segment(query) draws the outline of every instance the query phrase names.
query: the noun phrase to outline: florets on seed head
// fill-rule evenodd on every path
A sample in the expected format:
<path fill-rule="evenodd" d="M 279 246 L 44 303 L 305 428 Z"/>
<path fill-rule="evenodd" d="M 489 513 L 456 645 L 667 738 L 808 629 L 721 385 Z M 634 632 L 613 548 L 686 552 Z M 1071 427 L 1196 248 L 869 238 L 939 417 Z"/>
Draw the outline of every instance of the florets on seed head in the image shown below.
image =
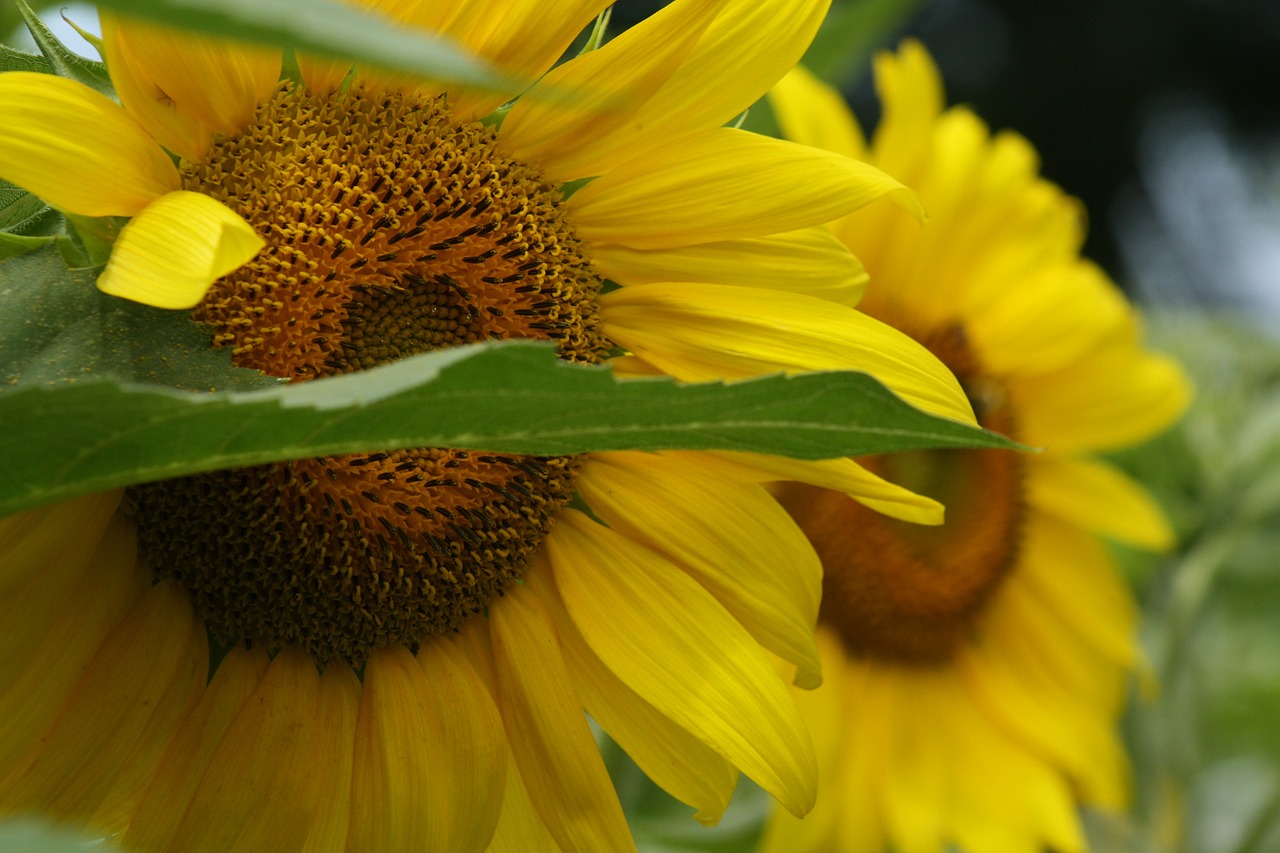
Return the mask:
<path fill-rule="evenodd" d="M 254 260 L 217 282 L 192 316 L 215 327 L 215 344 L 233 346 L 236 364 L 297 381 L 362 370 L 418 353 L 484 340 L 537 339 L 553 341 L 564 359 L 594 364 L 607 350 L 594 303 L 602 285 L 563 214 L 559 191 L 496 149 L 494 133 L 478 123 L 454 123 L 443 98 L 352 91 L 319 98 L 283 85 L 242 134 L 217 140 L 205 161 L 183 168 L 184 186 L 222 201 L 245 218 L 268 243 Z M 187 477 L 130 488 L 127 498 L 143 554 L 157 575 L 180 579 L 215 636 L 228 643 L 247 638 L 273 649 L 300 644 L 321 664 L 341 658 L 359 667 L 374 648 L 396 643 L 412 648 L 435 634 L 456 629 L 518 578 L 572 494 L 577 459 L 419 449 L 281 463 Z"/>

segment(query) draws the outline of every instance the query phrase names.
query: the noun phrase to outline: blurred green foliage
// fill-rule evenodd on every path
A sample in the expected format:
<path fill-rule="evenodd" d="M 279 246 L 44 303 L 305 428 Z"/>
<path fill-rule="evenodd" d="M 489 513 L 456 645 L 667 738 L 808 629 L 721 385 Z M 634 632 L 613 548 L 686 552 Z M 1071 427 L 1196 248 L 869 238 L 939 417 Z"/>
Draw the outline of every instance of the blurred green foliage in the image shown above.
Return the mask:
<path fill-rule="evenodd" d="M 1144 610 L 1144 638 L 1159 684 L 1157 696 L 1135 702 L 1126 725 L 1134 756 L 1136 809 L 1133 819 L 1098 821 L 1099 853 L 1253 853 L 1280 850 L 1280 726 L 1275 725 L 1280 708 L 1280 575 L 1276 570 L 1280 544 L 1280 343 L 1234 319 L 1189 312 L 1160 314 L 1151 321 L 1152 343 L 1182 360 L 1196 383 L 1198 397 L 1182 423 L 1163 437 L 1119 456 L 1117 461 L 1151 490 L 1166 508 L 1181 538 L 1178 550 L 1163 561 L 1143 567 L 1134 578 Z"/>

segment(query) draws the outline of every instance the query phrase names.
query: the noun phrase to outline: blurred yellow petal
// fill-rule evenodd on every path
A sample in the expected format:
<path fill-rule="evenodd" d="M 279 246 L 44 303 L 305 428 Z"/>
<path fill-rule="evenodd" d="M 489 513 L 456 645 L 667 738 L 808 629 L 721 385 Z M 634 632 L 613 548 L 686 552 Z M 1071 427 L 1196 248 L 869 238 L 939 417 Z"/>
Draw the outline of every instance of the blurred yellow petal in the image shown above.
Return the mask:
<path fill-rule="evenodd" d="M 841 763 L 846 758 L 844 747 L 848 731 L 849 714 L 845 706 L 845 671 L 839 654 L 838 641 L 829 631 L 820 631 L 817 638 L 821 660 L 830 665 L 829 674 L 820 688 L 814 690 L 794 691 L 795 700 L 813 740 L 818 763 L 819 788 L 815 808 L 801 820 L 781 810 L 774 810 L 774 816 L 766 825 L 766 832 L 758 848 L 758 853 L 814 853 L 825 848 L 826 842 L 835 832 L 834 823 L 850 793 L 837 784 Z"/>
<path fill-rule="evenodd" d="M 565 850 L 635 851 L 629 829 L 561 655 L 553 623 L 536 596 L 518 591 L 490 604 L 490 620 L 493 653 L 499 685 L 499 706 L 520 775 L 543 824 Z"/>
<path fill-rule="evenodd" d="M 821 684 L 821 668 L 813 635 L 821 592 L 822 566 L 807 539 L 782 507 L 760 486 L 727 484 L 713 472 L 698 465 L 696 457 L 667 458 L 664 454 L 626 453 L 593 453 L 577 477 L 578 490 L 594 515 L 614 529 L 658 551 L 678 565 L 709 591 L 763 646 L 797 667 L 796 684 L 811 689 Z M 709 517 L 707 507 L 722 509 Z"/>
<path fill-rule="evenodd" d="M 1001 291 L 999 298 L 983 308 L 967 314 L 965 326 L 968 335 L 982 355 L 984 367 L 996 374 L 1027 375 L 1055 370 L 1078 358 L 1131 320 L 1131 312 L 1123 296 L 1102 271 L 1092 264 L 1077 262 L 1064 267 L 1054 264 L 1043 264 Z"/>
<path fill-rule="evenodd" d="M 1040 612 L 1053 615 L 1040 617 L 1041 628 L 1028 632 L 1030 640 L 1041 636 L 1048 643 L 1055 629 L 1059 636 L 1078 638 L 1110 663 L 1111 672 L 1139 664 L 1135 630 L 1137 606 L 1103 544 L 1095 537 L 1073 525 L 1038 511 L 1031 511 L 1025 522 L 1023 571 L 1010 585 L 1025 589 L 1028 596 L 1038 602 Z M 1084 659 L 1074 667 L 1082 679 L 1072 688 L 1078 696 L 1086 696 L 1091 661 Z M 1059 664 L 1058 681 L 1071 681 L 1064 673 L 1066 662 Z M 1095 681 L 1109 678 L 1104 672 Z M 1088 595 L 1079 594 L 1087 588 Z"/>
<path fill-rule="evenodd" d="M 1190 398 L 1190 386 L 1181 367 L 1174 360 L 1141 349 L 1134 343 L 1123 341 L 1103 346 L 1059 371 L 1009 379 L 1005 384 L 1018 416 L 1019 438 L 1025 442 L 1061 453 L 1114 449 L 1142 440 L 1170 426 L 1183 413 Z"/>
<path fill-rule="evenodd" d="M 131 752 L 146 739 L 167 740 L 203 690 L 209 657 L 204 627 L 197 622 L 187 594 L 178 584 L 168 580 L 151 588 L 107 638 L 36 745 L 0 781 L 0 799 L 11 809 L 37 811 L 57 819 L 83 822 L 92 817 L 108 794 Z"/>
<path fill-rule="evenodd" d="M 198 303 L 215 280 L 233 271 L 249 261 L 264 247 L 265 241 L 238 215 L 212 198 L 198 193 L 179 191 L 165 195 L 151 204 L 125 226 L 114 247 L 106 268 L 98 280 L 98 288 L 106 293 L 161 308 L 190 308 Z"/>
<path fill-rule="evenodd" d="M 268 657 L 261 649 L 251 651 L 243 646 L 236 646 L 223 659 L 200 700 L 167 746 L 165 754 L 146 790 L 122 839 L 125 849 L 152 850 L 167 850 L 213 752 L 233 719 L 256 689 L 268 665 Z"/>
<path fill-rule="evenodd" d="M 104 501 L 98 495 L 61 504 L 79 515 L 71 518 L 42 508 L 7 519 L 37 522 L 41 516 L 62 518 L 63 543 L 27 553 L 37 573 L 25 587 L 6 589 L 0 601 L 0 624 L 6 625 L 5 642 L 0 648 L 0 682 L 8 686 L 0 695 L 0 767 L 11 768 L 39 740 L 111 633 L 150 585 L 149 573 L 137 564 L 135 538 L 128 522 L 118 516 L 112 518 L 110 508 L 119 492 Z"/>
<path fill-rule="evenodd" d="M 679 137 L 668 144 L 627 161 L 581 188 L 566 203 L 580 237 L 589 243 L 618 244 L 640 249 L 666 248 L 786 232 L 824 223 L 887 196 L 920 218 L 924 214 L 913 194 L 894 179 L 866 163 L 823 151 L 730 128 L 715 128 Z"/>
<path fill-rule="evenodd" d="M 779 800 L 792 814 L 803 815 L 812 807 L 816 784 L 813 748 L 799 720 L 793 701 L 767 658 L 739 623 L 704 589 L 663 557 L 572 510 L 566 510 L 548 546 L 557 587 L 577 629 L 600 660 L 642 698 L 720 753 Z"/>
<path fill-rule="evenodd" d="M 376 650 L 366 665 L 356 751 L 352 829 L 348 845 L 355 850 L 415 850 L 447 853 L 485 850 L 497 822 L 507 757 L 499 716 L 486 690 L 450 642 L 440 639 L 426 642 L 417 658 L 401 646 Z"/>
<path fill-rule="evenodd" d="M 1174 545 L 1175 537 L 1159 505 L 1144 488 L 1109 464 L 1100 461 L 1056 456 L 1033 456 L 1027 460 L 1027 500 L 1042 511 L 1101 535 L 1155 551 L 1166 551 Z"/>
<path fill-rule="evenodd" d="M 637 249 L 615 244 L 601 244 L 592 248 L 592 262 L 602 275 L 622 285 L 677 281 L 735 285 L 796 292 L 851 306 L 861 299 L 869 277 L 861 264 L 837 238 L 823 227 L 812 227 L 795 231 L 726 241 L 656 249 Z"/>
<path fill-rule="evenodd" d="M 769 103 L 785 138 L 806 145 L 819 148 L 849 157 L 862 158 L 866 145 L 860 128 L 839 91 L 826 84 L 802 66 L 796 65 L 769 91 Z"/>
<path fill-rule="evenodd" d="M 1010 584 L 986 627 L 991 642 L 982 648 L 975 647 L 957 661 L 957 668 L 976 704 L 1010 736 L 1040 754 L 1040 760 L 1068 775 L 1081 789 L 1082 796 L 1095 805 L 1111 809 L 1123 807 L 1126 798 L 1127 770 L 1123 752 L 1108 717 L 1116 710 L 1096 705 L 1095 698 L 1113 694 L 1123 679 L 1119 671 L 1079 655 L 1052 634 L 1059 633 L 1060 621 L 1042 618 L 1051 610 L 1029 598 L 1024 590 Z"/>
<path fill-rule="evenodd" d="M 350 60 L 336 59 L 326 56 L 316 56 L 300 51 L 295 56 L 304 85 L 309 93 L 322 96 L 334 93 L 340 88 L 353 68 Z"/>
<path fill-rule="evenodd" d="M 607 151 L 595 141 L 635 121 L 636 109 L 680 67 L 725 0 L 677 0 L 614 38 L 600 48 L 573 59 L 550 71 L 512 107 L 501 127 L 502 145 L 520 160 L 537 164 L 546 179 L 557 182 L 604 173 L 612 160 L 598 156 Z"/>
<path fill-rule="evenodd" d="M 121 103 L 152 130 L 151 119 L 164 111 L 173 110 L 184 119 L 224 135 L 234 135 L 253 121 L 259 104 L 274 90 L 281 73 L 281 53 L 279 48 L 244 44 L 222 38 L 209 37 L 111 14 L 102 15 L 104 47 L 113 78 L 119 73 L 134 84 L 120 91 Z M 164 119 L 157 129 L 172 126 Z M 177 152 L 187 157 L 193 156 L 185 151 Z M 205 152 L 195 152 L 197 158 Z"/>
<path fill-rule="evenodd" d="M 36 195 L 57 208 L 82 216 L 133 216 L 156 199 L 181 186 L 178 171 L 166 153 L 124 109 L 86 86 L 55 75 L 10 71 L 0 76 L 0 167 L 0 176 Z"/>
<path fill-rule="evenodd" d="M 973 415 L 966 396 L 953 376 L 933 354 L 906 335 L 857 311 L 799 294 L 715 285 L 687 284 L 652 284 L 622 288 L 600 298 L 605 332 L 612 340 L 679 379 L 690 381 L 745 378 L 782 371 L 855 370 L 868 372 L 909 404 L 944 417 L 972 423 Z"/>
<path fill-rule="evenodd" d="M 324 724 L 333 716 L 326 707 L 331 700 L 329 691 L 323 690 L 314 661 L 301 649 L 290 646 L 275 656 L 256 690 L 229 725 L 210 758 L 209 763 L 171 843 L 171 849 L 203 853 L 233 850 L 302 850 L 316 822 L 320 821 L 334 805 L 327 789 L 331 781 L 324 776 L 353 751 L 354 722 L 348 731 L 327 731 Z M 262 809 L 263 802 L 271 802 L 272 809 Z"/>

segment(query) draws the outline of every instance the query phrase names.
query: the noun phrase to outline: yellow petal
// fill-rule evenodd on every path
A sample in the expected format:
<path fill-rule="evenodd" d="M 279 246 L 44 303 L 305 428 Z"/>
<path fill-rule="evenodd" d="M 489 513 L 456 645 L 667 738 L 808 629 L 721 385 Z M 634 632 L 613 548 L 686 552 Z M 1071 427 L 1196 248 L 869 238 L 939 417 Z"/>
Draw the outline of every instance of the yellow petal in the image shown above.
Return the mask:
<path fill-rule="evenodd" d="M 539 558 L 526 576 L 526 587 L 535 593 L 556 621 L 566 665 L 589 713 L 653 781 L 677 799 L 697 809 L 695 818 L 705 825 L 714 825 L 722 816 L 732 796 L 739 774 L 724 758 L 662 714 L 623 683 L 601 662 L 572 624 L 554 587 L 544 558 Z"/>
<path fill-rule="evenodd" d="M 1122 295 L 1101 270 L 1092 264 L 1077 262 L 1064 267 L 1056 264 L 1044 264 L 1020 278 L 1016 285 L 1006 288 L 988 304 L 969 313 L 964 322 L 966 332 L 982 359 L 984 369 L 997 374 L 1031 374 L 1051 371 L 1063 367 L 1130 322 L 1130 311 Z"/>
<path fill-rule="evenodd" d="M 683 134 L 721 126 L 751 106 L 800 59 L 821 23 L 830 4 L 828 0 L 780 0 L 763 4 L 757 0 L 729 0 L 683 63 L 653 95 L 635 110 L 627 123 L 608 136 L 594 141 L 591 153 L 596 163 L 618 162 L 630 152 L 663 148 Z"/>
<path fill-rule="evenodd" d="M 1084 842 L 1072 790 L 1058 768 L 1026 748 L 966 697 L 958 694 L 945 704 L 933 704 L 945 721 L 947 760 L 951 778 L 952 824 L 947 835 L 959 846 L 967 850 L 1036 851 L 1049 849 L 1072 853 L 1083 853 Z"/>
<path fill-rule="evenodd" d="M 480 58 L 487 60 L 516 79 L 533 81 L 549 69 L 585 27 L 610 4 L 609 0 L 476 0 L 459 6 L 457 13 L 444 24 L 442 34 L 453 39 Z M 517 93 L 488 92 L 474 89 L 450 90 L 451 109 L 456 117 L 464 119 L 486 115 Z M 437 18 L 438 13 L 427 13 Z"/>
<path fill-rule="evenodd" d="M 846 156 L 863 159 L 865 144 L 861 130 L 840 92 L 823 82 L 802 66 L 796 65 L 769 91 L 769 103 L 785 137 L 793 141 Z"/>
<path fill-rule="evenodd" d="M 529 796 L 513 757 L 508 752 L 508 766 L 505 789 L 502 796 L 502 814 L 487 853 L 563 853 L 562 849 L 556 842 L 540 819 L 538 809 Z"/>
<path fill-rule="evenodd" d="M 623 163 L 583 187 L 566 201 L 579 236 L 589 243 L 615 243 L 643 250 L 768 235 L 823 224 L 886 195 L 920 217 L 924 214 L 913 194 L 894 179 L 866 163 L 823 151 L 730 128 L 715 128 L 691 133 Z"/>
<path fill-rule="evenodd" d="M 796 292 L 851 306 L 861 299 L 868 277 L 862 265 L 836 237 L 823 227 L 812 228 L 751 238 L 658 249 L 634 249 L 623 245 L 602 244 L 592 248 L 592 262 L 602 275 L 622 285 L 677 281 L 735 285 Z"/>
<path fill-rule="evenodd" d="M 1126 762 L 1113 730 L 1115 722 L 1106 709 L 1092 704 L 1070 689 L 1080 683 L 1060 664 L 1069 648 L 1058 649 L 1057 660 L 1042 653 L 1051 649 L 1052 638 L 1047 638 L 1031 622 L 1045 611 L 1016 592 L 1000 605 L 1005 610 L 986 627 L 990 641 L 957 661 L 958 670 L 976 704 L 1012 738 L 1024 743 L 1038 754 L 1039 760 L 1054 767 L 1078 786 L 1083 801 L 1108 809 L 1122 808 L 1126 799 Z M 1111 683 L 1087 688 L 1093 693 L 1113 690 L 1118 671 L 1096 667 L 1097 661 L 1086 658 L 1066 663 L 1095 680 Z M 1068 684 L 1058 679 L 1070 676 Z"/>
<path fill-rule="evenodd" d="M 831 843 L 836 831 L 836 820 L 851 793 L 837 784 L 842 763 L 846 760 L 846 742 L 850 729 L 850 715 L 845 702 L 845 669 L 838 641 L 829 631 L 820 631 L 818 641 L 825 676 L 823 685 L 816 690 L 794 691 L 797 706 L 813 739 L 818 762 L 819 789 L 815 807 L 803 820 L 797 819 L 782 809 L 773 809 L 759 848 L 759 853 L 819 853 L 824 850 L 845 849 Z"/>
<path fill-rule="evenodd" d="M 48 567 L 62 565 L 61 552 L 67 547 L 69 531 L 75 530 L 78 542 L 90 549 L 115 511 L 123 492 L 108 491 L 46 506 L 27 512 L 0 519 L 0 595 L 25 584 L 36 572 L 48 571 Z"/>
<path fill-rule="evenodd" d="M 622 125 L 634 126 L 636 107 L 650 97 L 677 69 L 724 4 L 724 0 L 677 0 L 624 32 L 600 48 L 568 61 L 551 71 L 517 101 L 504 120 L 500 135 L 502 145 L 519 160 L 536 163 L 545 177 L 554 183 L 603 173 L 612 161 L 598 157 L 607 150 L 594 144 L 600 138 L 617 131 Z"/>
<path fill-rule="evenodd" d="M 347 839 L 352 810 L 354 776 L 353 761 L 358 710 L 361 696 L 361 681 L 345 662 L 331 662 L 320 677 L 319 697 L 313 736 L 317 738 L 311 771 L 317 778 L 316 817 L 312 820 L 303 853 L 324 853 L 341 849 Z"/>
<path fill-rule="evenodd" d="M 1042 511 L 1095 533 L 1155 551 L 1166 551 L 1175 544 L 1175 537 L 1159 505 L 1144 488 L 1110 465 L 1100 461 L 1044 455 L 1027 458 L 1028 501 Z"/>
<path fill-rule="evenodd" d="M 104 642 L 151 584 L 150 572 L 137 564 L 135 536 L 129 522 L 117 516 L 108 524 L 87 511 L 82 519 L 71 518 L 61 531 L 62 541 L 34 553 L 32 562 L 38 573 L 26 587 L 5 590 L 0 602 L 0 623 L 6 626 L 5 641 L 0 647 L 0 716 L 0 767 L 11 769 L 47 729 Z M 93 505 L 90 499 L 78 499 L 65 505 L 83 510 Z M 49 507 L 14 517 L 27 520 L 47 513 Z"/>
<path fill-rule="evenodd" d="M 664 454 L 674 458 L 696 457 L 696 464 L 706 468 L 714 468 L 719 475 L 740 482 L 774 483 L 787 481 L 804 483 L 844 493 L 866 506 L 890 517 L 914 523 L 934 525 L 944 523 L 944 508 L 940 503 L 885 480 L 865 469 L 853 459 L 805 460 L 745 452 L 725 451 L 673 451 Z"/>
<path fill-rule="evenodd" d="M 951 777 L 947 770 L 947 740 L 953 733 L 943 730 L 945 709 L 954 696 L 954 679 L 948 669 L 916 670 L 893 667 L 875 667 L 864 694 L 864 701 L 879 706 L 883 714 L 878 732 L 855 728 L 850 753 L 869 747 L 871 738 L 881 741 L 883 777 L 875 783 L 888 834 L 893 840 L 893 848 L 904 853 L 933 853 L 944 848 L 946 823 L 952 809 L 947 787 Z"/>
<path fill-rule="evenodd" d="M 508 755 L 498 714 L 487 692 L 455 646 L 442 638 L 426 642 L 417 659 L 401 646 L 375 650 L 366 667 L 356 751 L 352 830 L 348 845 L 352 850 L 416 850 L 446 853 L 485 850 L 497 822 Z"/>
<path fill-rule="evenodd" d="M 565 511 L 548 545 L 557 588 L 575 625 L 599 659 L 644 700 L 724 756 L 773 795 L 793 814 L 802 815 L 812 807 L 815 794 L 815 757 L 792 700 L 764 653 L 736 620 L 694 580 L 654 552 L 574 511 Z"/>
<path fill-rule="evenodd" d="M 340 88 L 352 69 L 352 61 L 337 59 L 326 56 L 315 56 L 299 51 L 295 56 L 304 85 L 309 93 L 320 96 L 332 94 Z"/>
<path fill-rule="evenodd" d="M 171 109 L 189 122 L 225 135 L 234 135 L 253 122 L 258 107 L 276 87 L 281 69 L 280 49 L 208 37 L 107 13 L 103 18 L 103 42 L 113 78 L 119 73 L 134 84 L 120 91 L 121 103 L 152 130 L 150 120 Z M 156 129 L 172 126 L 166 119 Z M 179 151 L 184 156 L 193 157 L 189 152 Z"/>
<path fill-rule="evenodd" d="M 0 112 L 5 118 L 0 124 L 0 176 L 36 195 L 57 208 L 82 216 L 133 216 L 157 198 L 180 187 L 179 173 L 166 153 L 124 109 L 86 86 L 54 75 L 10 71 L 0 76 Z"/>
<path fill-rule="evenodd" d="M 1072 525 L 1033 510 L 1027 516 L 1018 577 L 1011 585 L 1025 588 L 1028 596 L 1039 604 L 1040 611 L 1054 615 L 1041 618 L 1046 634 L 1054 624 L 1057 635 L 1076 637 L 1116 668 L 1130 668 L 1138 664 L 1135 628 L 1137 617 L 1136 604 L 1103 545 L 1093 536 Z M 1088 682 L 1088 667 L 1079 667 L 1083 685 Z M 1078 692 L 1083 696 L 1088 691 L 1081 685 Z M 1066 675 L 1060 674 L 1058 680 L 1066 680 Z"/>
<path fill-rule="evenodd" d="M 1168 427 L 1183 413 L 1190 397 L 1190 386 L 1180 366 L 1172 360 L 1123 341 L 1097 348 L 1093 352 L 1058 371 L 1029 377 L 1010 378 L 1006 383 L 1014 411 L 1019 412 L 1019 436 L 1023 441 L 1062 453 L 1113 449 L 1145 439 Z"/>
<path fill-rule="evenodd" d="M 326 717 L 319 675 L 311 658 L 298 647 L 287 647 L 273 659 L 256 690 L 229 725 L 211 757 L 169 849 L 202 853 L 237 849 L 293 851 L 302 850 L 313 825 L 333 804 L 326 794 L 329 781 L 320 775 L 340 762 L 339 753 L 353 751 L 352 737 L 322 730 Z"/>
<path fill-rule="evenodd" d="M 164 756 L 136 809 L 133 819 L 121 839 L 124 850 L 167 850 L 212 754 L 233 719 L 256 689 L 268 666 L 268 658 L 261 649 L 251 651 L 243 646 L 236 646 L 223 659 L 200 700 L 168 745 Z"/>
<path fill-rule="evenodd" d="M 974 423 L 968 400 L 955 378 L 934 355 L 906 335 L 857 311 L 807 296 L 749 288 L 694 284 L 652 284 L 622 288 L 600 298 L 604 330 L 613 341 L 685 382 L 744 378 L 782 371 L 855 370 L 869 373 L 905 401 L 928 412 L 961 421 Z"/>
<path fill-rule="evenodd" d="M 903 170 L 893 171 L 899 164 L 915 159 L 930 143 L 932 125 L 944 108 L 944 92 L 939 72 L 925 48 L 918 41 L 906 40 L 897 53 L 883 52 L 875 56 L 874 65 L 876 86 L 883 112 L 873 143 L 874 159 L 892 174 L 905 174 Z"/>
<path fill-rule="evenodd" d="M 561 846 L 567 850 L 635 851 L 623 813 L 565 666 L 550 617 L 536 596 L 519 590 L 490 605 L 490 621 L 493 655 L 499 684 L 499 706 L 520 775 L 544 825 Z"/>
<path fill-rule="evenodd" d="M 807 539 L 780 505 L 760 486 L 726 483 L 689 456 L 672 459 L 660 454 L 630 453 L 593 453 L 577 478 L 578 489 L 594 515 L 615 530 L 658 551 L 698 580 L 764 647 L 797 666 L 796 684 L 811 689 L 822 682 L 814 635 L 822 581 L 822 566 Z"/>
<path fill-rule="evenodd" d="M 130 753 L 146 739 L 167 740 L 204 688 L 208 657 L 204 627 L 196 621 L 187 593 L 171 580 L 152 587 L 107 638 L 36 745 L 0 780 L 0 800 L 62 820 L 82 822 L 90 818 L 109 793 Z"/>
<path fill-rule="evenodd" d="M 99 289 L 106 293 L 161 308 L 190 308 L 198 303 L 215 280 L 233 271 L 252 259 L 266 243 L 247 223 L 227 207 L 207 196 L 195 192 L 179 191 L 167 194 L 151 204 L 125 226 L 114 247 L 106 268 L 97 281 Z"/>

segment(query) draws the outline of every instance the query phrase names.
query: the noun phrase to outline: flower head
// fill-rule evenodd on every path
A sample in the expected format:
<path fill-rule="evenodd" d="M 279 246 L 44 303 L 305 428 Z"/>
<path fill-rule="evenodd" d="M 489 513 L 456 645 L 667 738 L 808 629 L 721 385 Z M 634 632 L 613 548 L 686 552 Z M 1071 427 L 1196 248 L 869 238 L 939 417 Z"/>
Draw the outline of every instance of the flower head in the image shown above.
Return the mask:
<path fill-rule="evenodd" d="M 944 502 L 949 518 L 942 527 L 920 528 L 875 515 L 843 495 L 802 484 L 785 487 L 779 497 L 814 542 L 826 572 L 819 626 L 826 683 L 800 700 L 820 757 L 819 805 L 804 823 L 777 813 L 770 824 L 766 849 L 773 851 L 986 851 L 1084 849 L 1075 805 L 1118 808 L 1125 802 L 1125 758 L 1114 731 L 1128 673 L 1136 663 L 1132 604 L 1099 536 L 1160 550 L 1173 538 L 1158 508 L 1140 487 L 1091 454 L 1139 441 L 1170 424 L 1186 406 L 1189 388 L 1176 364 L 1141 347 L 1135 313 L 1105 274 L 1078 255 L 1083 233 L 1080 206 L 1038 175 L 1035 152 L 1020 136 L 990 133 L 967 108 L 944 109 L 941 83 L 923 46 L 911 41 L 875 62 L 884 115 L 868 145 L 838 94 L 797 68 L 773 90 L 772 101 L 786 134 L 799 141 L 864 158 L 917 189 L 930 217 L 926 228 L 904 227 L 871 208 L 833 223 L 833 233 L 854 250 L 872 278 L 860 308 L 922 342 L 957 374 L 982 424 L 1044 451 L 928 451 L 864 460 L 871 469 Z"/>
<path fill-rule="evenodd" d="M 761 485 L 778 478 L 822 483 L 907 519 L 936 521 L 938 506 L 841 459 L 815 465 L 724 453 L 595 453 L 556 458 L 424 448 L 272 464 L 149 483 L 0 521 L 0 603 L 6 619 L 0 748 L 0 810 L 35 810 L 113 833 L 134 850 L 626 850 L 631 839 L 584 716 L 584 707 L 664 787 L 714 822 L 743 771 L 801 815 L 813 799 L 813 751 L 766 649 L 789 661 L 808 687 L 821 680 L 814 637 L 821 568 L 800 531 Z M 531 86 L 497 123 L 479 121 L 515 94 L 469 91 L 298 57 L 302 83 L 280 82 L 280 55 L 104 16 L 104 50 L 122 105 L 52 75 L 0 74 L 0 174 L 74 215 L 129 217 L 98 285 L 107 292 L 165 307 L 190 306 L 239 365 L 298 382 L 350 372 L 443 346 L 514 338 L 548 340 L 566 360 L 597 364 L 626 349 L 618 367 L 694 380 L 820 368 L 866 368 L 915 405 L 957 418 L 972 418 L 963 392 L 938 360 L 906 337 L 848 307 L 862 282 L 856 262 L 819 224 L 886 195 L 913 210 L 915 198 L 874 166 L 721 126 L 771 86 L 800 55 L 827 8 L 822 0 L 679 0 L 609 44 L 546 71 L 606 2 L 474 2 L 377 5 L 404 26 L 444 34 Z"/>

